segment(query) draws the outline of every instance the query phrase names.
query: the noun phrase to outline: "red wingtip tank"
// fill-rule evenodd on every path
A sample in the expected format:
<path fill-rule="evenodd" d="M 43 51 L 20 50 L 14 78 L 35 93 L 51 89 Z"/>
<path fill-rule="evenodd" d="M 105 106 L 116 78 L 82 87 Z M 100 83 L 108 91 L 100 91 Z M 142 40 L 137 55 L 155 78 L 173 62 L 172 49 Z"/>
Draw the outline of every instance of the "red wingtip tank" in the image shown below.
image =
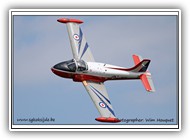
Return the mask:
<path fill-rule="evenodd" d="M 57 20 L 58 22 L 63 23 L 67 23 L 71 22 L 80 24 L 84 22 L 81 20 L 75 19 L 61 18 Z"/>
<path fill-rule="evenodd" d="M 100 117 L 95 119 L 97 121 L 104 122 L 117 123 L 122 121 L 117 118 L 113 118 L 109 117 L 108 118 L 104 117 Z"/>

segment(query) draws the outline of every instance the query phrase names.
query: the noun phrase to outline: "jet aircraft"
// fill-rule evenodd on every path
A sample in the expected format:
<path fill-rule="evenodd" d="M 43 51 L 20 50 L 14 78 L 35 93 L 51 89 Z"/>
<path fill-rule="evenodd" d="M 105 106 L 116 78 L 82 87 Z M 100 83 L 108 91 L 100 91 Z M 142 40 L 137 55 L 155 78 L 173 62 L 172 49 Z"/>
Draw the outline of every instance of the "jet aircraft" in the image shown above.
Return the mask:
<path fill-rule="evenodd" d="M 121 121 L 116 116 L 113 109 L 105 87 L 104 82 L 110 80 L 125 80 L 140 79 L 142 82 L 145 88 L 148 92 L 154 92 L 155 90 L 151 77 L 151 73 L 147 69 L 150 63 L 150 59 L 142 59 L 141 56 L 133 55 L 133 59 L 136 66 L 129 68 L 121 67 L 104 63 L 96 62 L 90 50 L 90 48 L 87 42 L 79 24 L 83 24 L 83 21 L 76 19 L 61 18 L 56 21 L 66 24 L 67 29 L 71 46 L 73 57 L 73 59 L 56 64 L 51 69 L 53 73 L 61 77 L 71 79 L 75 82 L 82 82 L 86 90 L 91 98 L 93 102 L 100 114 L 100 117 L 96 118 L 95 121 L 105 122 L 116 123 Z"/>

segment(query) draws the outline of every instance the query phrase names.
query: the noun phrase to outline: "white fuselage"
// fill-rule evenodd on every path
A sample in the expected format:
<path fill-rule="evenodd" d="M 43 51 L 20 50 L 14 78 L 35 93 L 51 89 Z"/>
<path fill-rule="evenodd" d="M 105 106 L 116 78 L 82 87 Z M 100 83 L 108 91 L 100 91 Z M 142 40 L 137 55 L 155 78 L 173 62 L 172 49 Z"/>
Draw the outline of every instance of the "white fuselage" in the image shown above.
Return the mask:
<path fill-rule="evenodd" d="M 91 62 L 77 61 L 73 59 L 74 60 L 65 61 L 55 65 L 52 69 L 53 72 L 60 77 L 69 78 L 73 79 L 73 81 L 79 82 L 86 81 L 103 82 L 109 80 L 116 80 L 139 79 L 140 77 L 144 72 L 139 72 L 137 71 L 141 69 L 141 66 L 140 68 L 136 66 L 126 69 L 128 68 L 121 67 L 103 63 L 95 62 Z"/>
<path fill-rule="evenodd" d="M 122 67 L 121 67 L 108 64 L 95 62 L 87 62 L 88 68 L 88 69 L 86 73 L 90 75 L 104 77 L 115 79 L 126 78 L 133 79 L 140 78 L 138 77 L 142 74 L 141 73 L 137 73 L 124 70 L 122 70 L 126 68 Z"/>

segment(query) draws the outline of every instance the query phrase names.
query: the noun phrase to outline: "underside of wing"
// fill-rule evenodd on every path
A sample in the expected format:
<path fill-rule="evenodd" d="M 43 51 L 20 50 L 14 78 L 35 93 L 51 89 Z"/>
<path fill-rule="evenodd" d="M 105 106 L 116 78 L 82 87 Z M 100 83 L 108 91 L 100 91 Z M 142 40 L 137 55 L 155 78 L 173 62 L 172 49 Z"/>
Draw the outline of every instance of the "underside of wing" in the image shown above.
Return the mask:
<path fill-rule="evenodd" d="M 116 118 L 115 114 L 114 112 L 109 98 L 105 87 L 103 83 L 98 83 L 90 81 L 83 81 L 83 85 L 84 85 L 91 98 L 95 105 L 101 116 L 101 117 L 95 119 L 98 121 L 105 122 L 109 122 L 113 123 L 120 122 L 120 120 Z"/>
<path fill-rule="evenodd" d="M 87 62 L 94 62 L 94 59 L 92 54 L 90 50 L 89 44 L 88 44 L 82 31 L 80 27 L 79 28 L 79 24 L 84 23 L 80 20 L 74 19 L 70 19 L 62 18 L 57 20 L 60 21 L 58 22 L 64 23 L 66 24 L 69 37 L 70 42 L 73 55 L 74 59 L 79 60 L 81 59 Z"/>

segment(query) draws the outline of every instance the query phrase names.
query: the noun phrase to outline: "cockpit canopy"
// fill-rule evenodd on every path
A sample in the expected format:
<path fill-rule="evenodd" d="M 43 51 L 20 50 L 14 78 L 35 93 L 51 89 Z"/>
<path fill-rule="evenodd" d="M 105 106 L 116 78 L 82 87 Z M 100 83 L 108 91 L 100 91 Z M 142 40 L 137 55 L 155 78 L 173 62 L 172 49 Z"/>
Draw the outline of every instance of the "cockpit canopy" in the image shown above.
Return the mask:
<path fill-rule="evenodd" d="M 85 61 L 81 60 L 77 61 L 74 59 L 66 61 L 56 64 L 54 67 L 55 69 L 67 71 L 72 72 L 81 71 L 85 71 L 89 68 L 88 67 Z"/>

